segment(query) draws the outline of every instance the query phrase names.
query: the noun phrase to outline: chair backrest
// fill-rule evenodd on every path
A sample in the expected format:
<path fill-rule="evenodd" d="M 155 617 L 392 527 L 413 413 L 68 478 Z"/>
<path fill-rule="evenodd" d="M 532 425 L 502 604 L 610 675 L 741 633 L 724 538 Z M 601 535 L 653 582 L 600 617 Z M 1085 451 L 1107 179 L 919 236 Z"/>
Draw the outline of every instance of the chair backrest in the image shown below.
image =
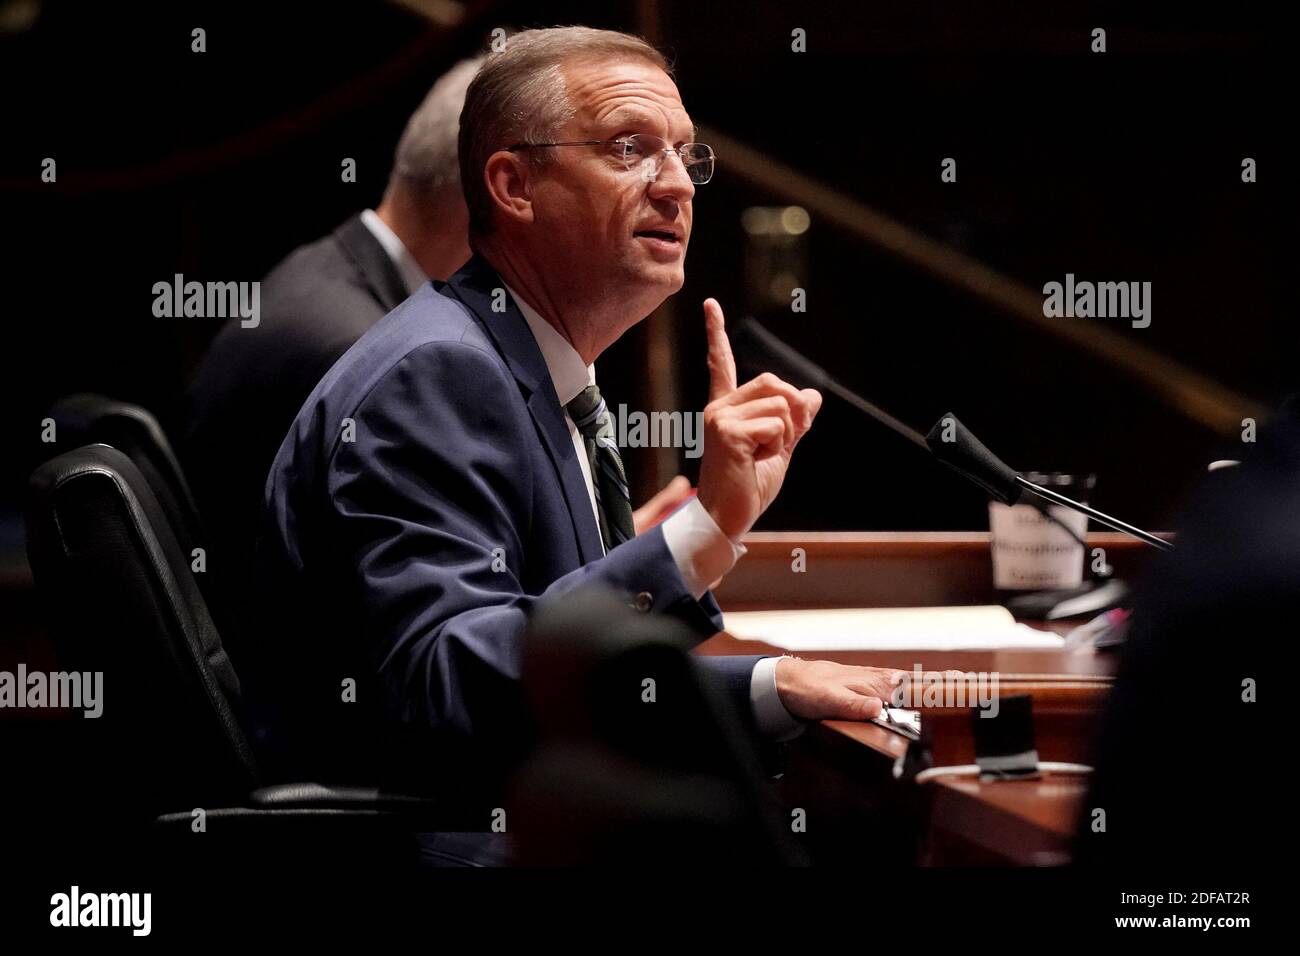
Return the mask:
<path fill-rule="evenodd" d="M 234 712 L 240 684 L 176 537 L 148 481 L 123 452 L 98 443 L 69 451 L 40 466 L 31 477 L 26 515 L 28 552 L 38 591 L 47 610 L 59 670 L 102 674 L 103 713 L 97 720 L 76 721 L 108 753 L 102 771 L 117 766 L 121 775 L 100 788 L 121 799 L 118 805 L 143 814 L 207 805 L 246 794 L 258 781 L 252 753 Z"/>
<path fill-rule="evenodd" d="M 177 540 L 182 553 L 201 563 L 205 572 L 197 581 L 210 613 L 230 641 L 236 641 L 239 627 L 232 598 L 237 584 L 228 565 L 231 556 L 213 553 L 215 543 L 205 526 L 179 460 L 157 418 L 145 408 L 93 393 L 77 393 L 58 400 L 47 414 L 56 424 L 55 450 L 66 451 L 86 445 L 100 443 L 116 448 L 128 457 L 147 482 Z"/>
<path fill-rule="evenodd" d="M 57 440 L 55 447 L 65 451 L 85 445 L 99 443 L 109 445 L 125 454 L 145 478 L 172 526 L 182 550 L 188 555 L 195 546 L 206 546 L 206 536 L 193 495 L 174 451 L 156 417 L 143 407 L 92 393 L 78 393 L 59 399 L 47 414 L 56 425 Z"/>

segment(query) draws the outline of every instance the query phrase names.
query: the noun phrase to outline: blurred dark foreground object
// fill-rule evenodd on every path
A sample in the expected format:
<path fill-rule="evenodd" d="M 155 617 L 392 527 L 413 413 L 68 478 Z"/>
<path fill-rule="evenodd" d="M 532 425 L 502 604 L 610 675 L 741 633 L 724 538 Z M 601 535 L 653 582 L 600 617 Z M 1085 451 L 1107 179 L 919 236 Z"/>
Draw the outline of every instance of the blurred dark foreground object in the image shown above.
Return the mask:
<path fill-rule="evenodd" d="M 1241 889 L 1235 882 L 1261 878 L 1266 849 L 1289 823 L 1289 811 L 1276 806 L 1281 782 L 1272 771 L 1283 756 L 1276 710 L 1268 704 L 1286 696 L 1294 630 L 1300 617 L 1300 415 L 1292 398 L 1261 432 L 1257 445 L 1247 445 L 1242 465 L 1212 472 L 1176 524 L 1178 549 L 1156 560 L 1133 613 L 1116 683 L 1107 704 L 1097 748 L 1096 772 L 1077 835 L 1076 860 L 1122 873 L 1169 872 L 1211 880 L 1203 889 Z"/>
<path fill-rule="evenodd" d="M 524 687 L 539 730 L 538 748 L 514 778 L 509 806 L 519 864 L 706 865 L 796 865 L 808 862 L 765 783 L 757 750 L 730 702 L 702 678 L 687 652 L 697 638 L 671 618 L 638 614 L 608 593 L 588 592 L 538 612 L 525 646 Z"/>

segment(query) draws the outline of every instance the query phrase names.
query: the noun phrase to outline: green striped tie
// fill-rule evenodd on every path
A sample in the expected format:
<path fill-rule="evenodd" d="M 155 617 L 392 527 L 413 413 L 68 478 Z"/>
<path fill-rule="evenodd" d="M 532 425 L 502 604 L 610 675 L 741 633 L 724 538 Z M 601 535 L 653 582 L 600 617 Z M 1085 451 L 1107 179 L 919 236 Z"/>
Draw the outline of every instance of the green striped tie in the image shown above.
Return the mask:
<path fill-rule="evenodd" d="M 565 406 L 584 440 L 594 486 L 601 533 L 606 552 L 635 535 L 626 475 L 618 450 L 613 424 L 605 403 L 597 387 L 591 384 Z"/>

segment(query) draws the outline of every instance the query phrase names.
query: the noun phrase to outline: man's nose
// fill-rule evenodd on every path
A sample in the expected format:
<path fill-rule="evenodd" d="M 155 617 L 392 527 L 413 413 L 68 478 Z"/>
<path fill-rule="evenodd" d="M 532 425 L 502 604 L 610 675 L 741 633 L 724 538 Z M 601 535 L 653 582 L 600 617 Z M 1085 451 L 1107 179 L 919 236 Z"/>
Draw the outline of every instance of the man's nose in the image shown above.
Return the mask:
<path fill-rule="evenodd" d="M 649 193 L 652 198 L 670 198 L 680 202 L 691 201 L 696 188 L 690 178 L 680 154 L 675 151 L 667 151 L 657 175 L 649 185 Z"/>

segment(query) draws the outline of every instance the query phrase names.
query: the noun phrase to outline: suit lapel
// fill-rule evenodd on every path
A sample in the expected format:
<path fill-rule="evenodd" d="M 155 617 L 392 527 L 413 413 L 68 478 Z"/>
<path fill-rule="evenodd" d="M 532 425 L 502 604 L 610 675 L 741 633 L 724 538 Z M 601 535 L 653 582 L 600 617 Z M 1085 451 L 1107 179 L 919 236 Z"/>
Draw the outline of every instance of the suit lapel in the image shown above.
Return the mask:
<path fill-rule="evenodd" d="M 593 516 L 590 499 L 573 443 L 545 361 L 528 325 L 492 266 L 477 254 L 439 290 L 456 297 L 476 316 L 506 362 L 519 385 L 558 477 L 571 517 L 583 562 L 588 563 L 604 556 L 599 529 Z M 493 300 L 503 296 L 506 312 L 497 312 L 492 309 Z"/>
<path fill-rule="evenodd" d="M 357 214 L 351 217 L 336 229 L 333 235 L 347 256 L 351 258 L 370 291 L 386 312 L 391 311 L 409 296 L 405 283 L 398 269 L 382 246 Z"/>

